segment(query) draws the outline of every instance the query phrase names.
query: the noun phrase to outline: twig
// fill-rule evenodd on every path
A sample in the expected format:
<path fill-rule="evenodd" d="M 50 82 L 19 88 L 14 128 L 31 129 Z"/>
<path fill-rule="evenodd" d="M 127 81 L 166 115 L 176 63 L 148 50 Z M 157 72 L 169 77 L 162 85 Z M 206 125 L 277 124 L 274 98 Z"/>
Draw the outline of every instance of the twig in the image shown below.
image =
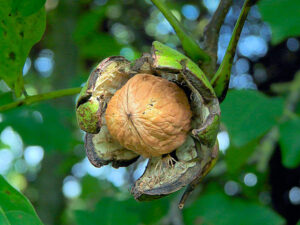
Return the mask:
<path fill-rule="evenodd" d="M 181 211 L 183 209 L 186 201 L 190 195 L 194 190 L 196 188 L 197 184 L 191 184 L 190 186 L 189 184 L 185 191 L 181 198 L 181 199 L 178 205 L 178 207 Z"/>
<path fill-rule="evenodd" d="M 266 171 L 268 164 L 269 161 L 272 155 L 278 141 L 279 135 L 279 130 L 277 126 L 274 126 L 262 139 L 259 144 L 256 148 L 255 151 L 256 153 L 254 158 L 257 160 L 257 166 L 256 164 L 257 171 L 262 172 Z"/>
<path fill-rule="evenodd" d="M 151 0 L 165 17 L 174 29 L 177 34 L 177 35 L 181 42 L 183 49 L 189 57 L 193 60 L 198 63 L 199 61 L 204 62 L 210 61 L 210 56 L 202 49 L 200 47 L 193 38 L 189 35 L 188 34 L 183 27 L 169 9 L 161 0 Z"/>
<path fill-rule="evenodd" d="M 216 160 L 215 158 L 211 158 L 209 162 L 204 166 L 200 174 L 199 175 L 198 179 L 196 179 L 189 184 L 184 192 L 178 205 L 178 207 L 181 211 L 184 208 L 186 200 L 188 199 L 191 194 L 203 179 L 211 169 L 212 169 L 216 162 Z"/>
<path fill-rule="evenodd" d="M 233 1 L 231 0 L 221 0 L 220 4 L 219 5 L 212 18 L 205 28 L 204 33 L 204 49 L 208 52 L 211 57 L 211 61 L 209 64 L 203 65 L 203 69 L 208 78 L 211 79 L 214 73 L 215 73 L 217 60 L 218 42 L 220 29 L 223 23 L 231 5 Z"/>
<path fill-rule="evenodd" d="M 77 87 L 79 88 L 74 88 L 66 89 L 55 91 L 50 92 L 36 95 L 30 96 L 20 100 L 16 101 L 0 106 L 0 112 L 1 112 L 18 107 L 25 105 L 29 105 L 34 103 L 44 101 L 46 100 L 58 98 L 66 96 L 78 94 L 80 92 L 81 88 L 82 87 Z"/>
<path fill-rule="evenodd" d="M 215 75 L 214 76 L 211 81 L 213 87 L 218 97 L 220 102 L 225 98 L 228 88 L 230 77 L 232 64 L 233 60 L 236 50 L 237 44 L 239 40 L 241 32 L 243 27 L 249 11 L 251 7 L 255 2 L 254 0 L 245 0 L 244 4 L 238 19 L 235 26 L 228 46 L 223 60 Z"/>
<path fill-rule="evenodd" d="M 286 82 L 282 83 L 276 83 L 272 84 L 270 88 L 272 92 L 276 93 L 277 94 L 283 94 L 289 91 L 290 89 L 290 83 L 292 82 Z"/>
<path fill-rule="evenodd" d="M 299 70 L 296 74 L 294 79 L 290 86 L 290 92 L 287 98 L 286 106 L 287 112 L 292 111 L 292 112 L 295 111 L 295 108 L 300 98 L 300 72 Z M 288 117 L 288 115 L 285 116 Z"/>
<path fill-rule="evenodd" d="M 178 199 L 176 196 L 170 203 L 169 211 L 165 217 L 163 217 L 163 219 L 157 224 L 167 225 L 171 225 L 169 224 L 176 225 L 184 225 L 182 212 L 177 206 Z"/>
<path fill-rule="evenodd" d="M 267 162 L 269 161 L 272 154 L 275 148 L 279 138 L 279 130 L 277 125 L 276 125 L 265 136 L 262 141 L 258 147 L 256 159 L 258 160 L 257 166 L 257 170 L 262 172 L 266 170 Z M 300 71 L 298 71 L 295 76 L 294 80 L 288 83 L 283 83 L 285 88 L 288 92 L 288 94 L 285 101 L 284 113 L 280 119 L 279 120 L 280 122 L 284 122 L 288 120 L 292 117 L 292 119 L 294 115 L 296 117 L 294 113 L 295 109 L 296 106 L 300 99 Z M 282 93 L 281 91 L 280 89 L 280 93 Z"/>
<path fill-rule="evenodd" d="M 212 149 L 208 148 L 206 149 L 209 151 L 206 151 L 202 152 L 203 162 L 201 171 L 200 172 L 197 176 L 197 178 L 192 181 L 187 187 L 181 198 L 180 203 L 179 201 L 178 207 L 179 209 L 183 209 L 186 201 L 191 194 L 203 179 L 211 170 L 214 166 L 216 163 L 218 156 L 219 147 L 217 143 Z M 206 148 L 202 148 L 202 151 L 205 149 Z M 197 145 L 196 143 L 196 147 L 197 149 Z"/>

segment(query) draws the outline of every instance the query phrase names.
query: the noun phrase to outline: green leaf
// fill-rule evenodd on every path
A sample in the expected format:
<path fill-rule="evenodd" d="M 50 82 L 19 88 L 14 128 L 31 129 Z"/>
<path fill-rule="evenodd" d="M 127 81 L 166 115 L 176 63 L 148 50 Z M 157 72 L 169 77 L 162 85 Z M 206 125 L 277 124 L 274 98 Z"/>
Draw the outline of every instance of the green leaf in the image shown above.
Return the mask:
<path fill-rule="evenodd" d="M 100 220 L 102 225 L 113 225 L 134 224 L 138 224 L 139 220 L 139 217 L 137 213 L 131 209 L 132 204 L 136 202 L 132 199 L 125 201 L 117 201 L 111 198 L 102 198 L 100 202 L 96 206 L 95 210 L 91 212 L 87 211 L 75 211 L 75 217 L 77 225 L 98 224 Z"/>
<path fill-rule="evenodd" d="M 0 208 L 0 224 L 5 225 L 10 225 L 10 224 L 7 217 L 6 217 L 5 213 L 1 207 Z"/>
<path fill-rule="evenodd" d="M 97 60 L 101 59 L 108 57 L 112 55 L 119 55 L 122 47 L 111 35 L 104 33 L 100 33 L 92 35 L 89 38 L 81 40 L 80 42 L 77 42 L 80 47 L 80 52 L 83 57 L 89 58 Z"/>
<path fill-rule="evenodd" d="M 233 146 L 235 145 L 230 145 L 229 149 L 226 151 L 225 160 L 227 167 L 229 173 L 240 172 L 241 167 L 245 165 L 249 158 L 251 156 L 255 149 L 257 145 L 257 140 L 255 140 L 243 146 L 239 147 Z"/>
<path fill-rule="evenodd" d="M 281 147 L 282 159 L 283 165 L 289 168 L 292 168 L 297 167 L 300 163 L 300 119 L 298 118 L 294 120 L 290 120 L 280 125 L 280 137 L 279 142 Z"/>
<path fill-rule="evenodd" d="M 138 202 L 134 201 L 134 207 L 131 209 L 138 214 L 140 218 L 139 220 L 145 224 L 149 225 L 152 224 L 156 224 L 167 214 L 169 207 L 169 203 L 171 197 L 172 199 L 172 195 L 168 197 L 164 197 L 164 198 L 149 202 Z"/>
<path fill-rule="evenodd" d="M 28 199 L 19 192 L 12 187 L 1 175 L 0 178 L 0 224 L 19 225 L 41 225 L 42 223 L 38 217 L 34 209 Z"/>
<path fill-rule="evenodd" d="M 0 3 L 0 55 L 0 79 L 3 79 L 8 85 L 11 88 L 15 91 L 17 97 L 21 95 L 23 88 L 23 79 L 22 72 L 25 61 L 32 46 L 40 40 L 44 32 L 46 23 L 45 10 L 42 6 L 45 1 L 39 0 L 1 0 Z"/>
<path fill-rule="evenodd" d="M 77 225 L 96 224 L 101 220 L 101 225 L 112 225 L 135 224 L 146 224 L 148 225 L 157 223 L 168 212 L 169 202 L 168 198 L 160 199 L 153 202 L 137 202 L 131 198 L 127 200 L 123 201 L 119 201 L 112 198 L 103 197 L 99 203 L 96 206 L 94 211 L 83 211 L 81 210 L 75 211 L 75 216 Z M 117 212 L 118 216 L 115 216 Z"/>
<path fill-rule="evenodd" d="M 218 224 L 227 225 L 237 224 L 248 225 L 255 225 L 259 224 L 270 225 L 277 225 L 284 224 L 284 220 L 272 210 L 266 207 L 261 206 L 257 204 L 237 198 L 233 197 L 229 197 L 225 195 L 220 192 L 203 195 L 197 200 L 193 203 L 191 207 L 184 210 L 184 220 L 187 225 L 193 224 L 212 225 L 220 225 Z"/>
<path fill-rule="evenodd" d="M 10 224 L 15 225 L 38 225 L 42 224 L 37 215 L 34 216 L 30 214 L 26 213 L 22 211 L 17 211 L 17 210 L 15 211 L 11 211 L 7 213 L 7 217 L 10 222 Z"/>
<path fill-rule="evenodd" d="M 91 11 L 89 11 L 81 16 L 80 17 L 77 23 L 76 28 L 73 35 L 74 39 L 78 42 L 82 40 L 83 39 L 87 38 L 97 32 L 98 27 L 100 26 L 105 17 L 105 12 L 107 7 L 103 6 L 95 9 Z"/>
<path fill-rule="evenodd" d="M 5 93 L 0 92 L 0 106 L 3 105 L 7 104 L 12 102 L 13 100 L 12 92 L 3 92 Z"/>
<path fill-rule="evenodd" d="M 118 190 L 112 183 L 106 180 L 99 180 L 98 178 L 87 175 L 81 179 L 82 191 L 80 197 L 80 198 L 85 200 L 86 201 L 93 201 L 98 202 L 98 198 L 99 199 L 105 196 L 115 196 Z"/>
<path fill-rule="evenodd" d="M 13 13 L 20 12 L 22 16 L 29 16 L 36 12 L 42 8 L 46 1 L 47 0 L 13 0 L 12 5 L 12 11 Z"/>
<path fill-rule="evenodd" d="M 222 113 L 221 117 L 221 121 L 225 123 L 230 135 L 232 143 L 236 146 L 240 147 L 259 137 L 268 131 L 271 127 L 275 125 L 277 121 L 283 112 L 283 107 L 284 101 L 280 98 L 270 98 L 257 91 L 241 90 L 231 90 L 228 94 L 225 100 L 221 105 Z"/>
<path fill-rule="evenodd" d="M 72 149 L 72 131 L 68 125 L 68 121 L 66 121 L 66 118 L 75 121 L 75 114 L 72 110 L 72 107 L 64 108 L 55 108 L 51 105 L 46 103 L 41 103 L 37 105 L 28 106 L 26 109 L 22 108 L 16 108 L 7 112 L 2 113 L 3 120 L 0 124 L 0 131 L 6 127 L 11 126 L 15 131 L 19 133 L 23 140 L 26 145 L 40 145 L 47 151 L 59 150 L 68 151 Z"/>
<path fill-rule="evenodd" d="M 277 44 L 289 37 L 293 36 L 295 37 L 300 35 L 300 25 L 299 27 L 300 21 L 300 1 L 290 0 L 261 0 L 258 4 L 259 9 L 261 14 L 264 21 L 268 22 L 271 27 L 272 31 L 272 43 Z"/>
<path fill-rule="evenodd" d="M 101 6 L 89 12 L 84 14 L 79 18 L 75 31 L 73 35 L 74 39 L 79 47 L 80 52 L 83 57 L 89 58 L 97 60 L 113 55 L 119 55 L 122 47 L 116 40 L 113 36 L 103 32 L 99 32 L 99 28 L 101 25 L 105 17 L 106 7 Z"/>

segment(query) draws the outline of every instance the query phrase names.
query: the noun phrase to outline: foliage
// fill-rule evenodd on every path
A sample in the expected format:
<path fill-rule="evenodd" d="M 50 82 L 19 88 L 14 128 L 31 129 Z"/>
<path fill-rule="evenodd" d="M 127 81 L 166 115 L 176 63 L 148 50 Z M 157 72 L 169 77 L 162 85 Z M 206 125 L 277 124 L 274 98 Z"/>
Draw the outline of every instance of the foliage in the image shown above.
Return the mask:
<path fill-rule="evenodd" d="M 44 32 L 46 21 L 44 8 L 42 7 L 45 1 L 43 0 L 31 1 L 9 0 L 9 1 L 0 1 L 0 15 L 1 19 L 0 28 L 0 38 L 1 40 L 0 45 L 1 59 L 0 72 L 0 76 L 10 87 L 14 89 L 17 96 L 20 96 L 23 89 L 23 76 L 22 72 L 23 66 L 31 48 L 34 44 L 40 40 Z"/>
<path fill-rule="evenodd" d="M 105 17 L 106 7 L 100 7 L 85 14 L 80 17 L 74 33 L 74 38 L 77 44 L 81 46 L 80 51 L 83 57 L 95 59 L 108 57 L 111 55 L 118 55 L 122 46 L 122 45 L 117 42 L 113 37 L 113 36 L 103 32 L 99 32 L 97 29 L 102 23 Z"/>
<path fill-rule="evenodd" d="M 78 225 L 93 224 L 97 224 L 98 221 L 101 221 L 101 224 L 105 225 L 122 224 L 155 224 L 167 213 L 168 203 L 165 199 L 157 201 L 153 203 L 137 203 L 132 199 L 120 201 L 110 198 L 105 197 L 100 200 L 95 207 L 93 212 L 79 210 L 75 211 L 75 215 L 76 219 Z M 115 216 L 117 212 L 119 216 Z"/>
<path fill-rule="evenodd" d="M 271 127 L 275 125 L 277 120 L 279 119 L 283 112 L 283 99 L 279 98 L 269 98 L 265 96 L 261 93 L 254 91 L 248 91 L 244 90 L 242 91 L 230 91 L 225 101 L 221 106 L 222 110 L 222 117 L 223 121 L 228 128 L 229 134 L 231 135 L 232 141 L 235 146 L 242 146 L 259 137 L 268 131 Z"/>
<path fill-rule="evenodd" d="M 227 168 L 229 173 L 234 173 L 238 171 L 246 164 L 248 160 L 252 155 L 256 148 L 258 144 L 257 142 L 258 142 L 256 138 L 255 140 L 251 141 L 248 143 L 240 147 L 238 147 L 232 144 L 227 150 L 225 159 Z"/>
<path fill-rule="evenodd" d="M 283 87 L 283 91 L 273 91 L 274 80 L 264 77 L 263 85 L 254 87 L 259 90 L 237 90 L 245 87 L 232 85 L 221 107 L 221 130 L 229 134 L 228 146 L 220 153 L 216 166 L 191 197 L 183 211 L 179 211 L 176 207 L 180 193 L 150 202 L 141 203 L 134 201 L 128 190 L 139 169 L 132 167 L 116 170 L 108 167 L 96 169 L 91 166 L 86 158 L 83 143 L 83 134 L 79 131 L 74 113 L 76 96 L 41 102 L 16 108 L 0 113 L 0 172 L 6 179 L 0 176 L 0 224 L 42 224 L 30 202 L 18 191 L 7 183 L 15 184 L 30 200 L 45 224 L 176 224 L 285 224 L 284 219 L 276 213 L 270 200 L 271 193 L 276 187 L 270 185 L 270 160 L 276 148 L 280 151 L 283 166 L 290 169 L 290 174 L 300 166 L 300 108 L 298 92 L 289 88 L 295 77 L 289 77 L 288 83 L 282 83 L 288 75 L 283 73 L 281 78 L 275 82 Z M 113 55 L 122 55 L 131 60 L 150 50 L 151 42 L 158 40 L 184 53 L 180 40 L 159 11 L 148 1 L 95 1 L 90 0 L 66 1 L 44 0 L 0 0 L 0 80 L 0 106 L 26 99 L 23 88 L 31 95 L 51 92 L 57 89 L 82 86 L 92 68 L 106 57 Z M 291 0 L 261 0 L 251 11 L 241 36 L 241 43 L 244 37 L 258 37 L 268 43 L 270 34 L 273 46 L 265 45 L 268 50 L 280 49 L 280 54 L 288 60 L 299 60 L 299 49 L 295 52 L 289 51 L 285 46 L 286 39 L 299 36 L 299 2 Z M 185 29 L 191 31 L 195 40 L 202 40 L 205 27 L 216 9 L 209 7 L 208 3 L 213 1 L 183 1 L 167 0 L 166 5 Z M 240 47 L 233 64 L 231 84 L 239 76 L 251 78 L 258 84 L 257 67 L 263 68 L 271 79 L 273 66 L 267 65 L 261 56 L 251 57 L 243 54 Z M 234 5 L 225 19 L 219 38 L 219 63 L 226 50 L 242 1 L 234 1 Z M 36 165 L 30 165 L 27 159 L 28 147 L 39 146 L 45 151 L 43 160 Z M 79 184 L 79 191 L 75 197 L 64 197 L 62 191 L 71 178 Z M 36 65 L 40 58 L 53 63 L 49 74 L 43 74 Z M 197 19 L 191 20 L 184 13 L 184 7 L 195 7 L 198 12 Z M 231 181 L 237 186 L 237 191 L 230 196 L 223 188 Z M 250 173 L 255 174 L 257 181 L 253 186 L 248 186 L 245 182 L 245 176 Z M 290 182 L 290 186 L 285 191 L 285 196 L 277 197 L 289 203 L 288 191 L 299 184 Z M 248 63 L 248 70 L 238 71 L 238 65 L 240 58 Z M 27 58 L 31 60 L 31 66 L 28 73 L 23 73 L 23 66 Z M 5 135 L 8 127 L 12 128 L 16 136 Z M 263 29 L 266 23 L 270 24 L 272 35 Z M 264 57 L 271 61 L 280 55 L 271 56 L 267 53 Z M 18 136 L 21 143 L 17 146 Z M 70 192 L 75 191 L 74 185 Z M 297 102 L 291 102 L 295 97 Z"/>
<path fill-rule="evenodd" d="M 68 108 L 61 107 L 59 109 L 48 104 L 37 104 L 29 107 L 25 110 L 17 108 L 4 115 L 3 114 L 4 120 L 0 125 L 0 129 L 3 129 L 8 126 L 12 126 L 14 130 L 18 132 L 22 137 L 23 141 L 28 145 L 39 145 L 44 146 L 45 150 L 50 151 L 54 149 L 67 150 L 72 146 L 71 131 L 67 125 L 68 121 L 61 119 L 63 118 L 74 117 L 72 109 Z M 2 95 L 2 97 L 0 101 L 2 104 L 12 99 L 11 93 L 7 93 Z M 21 118 L 23 119 L 16 120 L 16 118 Z M 26 128 L 30 127 L 30 129 Z"/>
<path fill-rule="evenodd" d="M 0 178 L 0 223 L 4 225 L 22 225 L 20 224 L 29 225 L 40 225 L 42 224 L 35 211 L 28 199 L 26 198 L 20 193 L 11 186 L 7 182 L 1 175 Z"/>
<path fill-rule="evenodd" d="M 187 224 L 222 224 L 227 225 L 233 224 L 233 221 L 239 221 L 238 224 L 251 225 L 256 224 L 277 225 L 284 224 L 284 220 L 279 216 L 269 209 L 258 204 L 247 201 L 240 199 L 235 199 L 233 200 L 219 191 L 214 192 L 205 194 L 200 198 L 189 208 L 185 209 L 184 219 Z"/>
<path fill-rule="evenodd" d="M 291 0 L 261 0 L 258 5 L 261 13 L 264 20 L 269 23 L 272 29 L 272 43 L 277 44 L 281 42 L 287 38 L 291 36 L 299 36 L 300 32 L 300 29 L 298 25 L 300 22 L 299 14 L 300 12 L 300 2 Z"/>
<path fill-rule="evenodd" d="M 297 133 L 300 129 L 300 118 L 298 118 L 294 120 L 290 120 L 280 125 L 280 143 L 282 151 L 283 164 L 287 167 L 289 168 L 296 167 L 300 164 L 300 153 L 299 148 L 300 150 L 300 144 L 299 133 Z M 295 132 L 291 132 L 291 131 L 295 131 Z"/>

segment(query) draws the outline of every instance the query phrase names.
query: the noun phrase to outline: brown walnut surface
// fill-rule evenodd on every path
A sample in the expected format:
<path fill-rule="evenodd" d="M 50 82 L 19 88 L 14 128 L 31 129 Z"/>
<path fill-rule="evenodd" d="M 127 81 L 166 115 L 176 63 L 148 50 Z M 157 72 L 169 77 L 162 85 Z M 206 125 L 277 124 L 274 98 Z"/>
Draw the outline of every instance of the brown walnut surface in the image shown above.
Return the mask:
<path fill-rule="evenodd" d="M 113 96 L 108 104 L 105 115 L 106 123 L 110 134 L 123 146 L 147 158 L 169 153 L 184 143 L 190 127 L 191 118 L 192 114 L 188 100 L 183 90 L 179 88 L 176 84 L 162 78 L 148 74 L 137 74 L 132 78 L 120 89 Z"/>

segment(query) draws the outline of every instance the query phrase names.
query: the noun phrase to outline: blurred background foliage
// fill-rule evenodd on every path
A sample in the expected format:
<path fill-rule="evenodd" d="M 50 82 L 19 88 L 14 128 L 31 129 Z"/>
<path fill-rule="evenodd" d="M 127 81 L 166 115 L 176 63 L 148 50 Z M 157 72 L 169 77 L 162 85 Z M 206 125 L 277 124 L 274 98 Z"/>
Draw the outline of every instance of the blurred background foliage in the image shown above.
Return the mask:
<path fill-rule="evenodd" d="M 142 160 L 127 168 L 114 169 L 110 167 L 94 168 L 85 156 L 83 136 L 77 125 L 74 111 L 76 96 L 61 98 L 37 104 L 13 109 L 0 114 L 0 172 L 10 184 L 27 196 L 44 224 L 115 224 L 188 224 L 296 224 L 300 217 L 300 72 L 300 38 L 300 2 L 292 0 L 261 0 L 251 9 L 240 39 L 233 65 L 229 92 L 225 101 L 221 104 L 222 114 L 222 126 L 218 136 L 221 152 L 217 165 L 196 190 L 183 211 L 176 209 L 181 192 L 150 202 L 136 202 L 128 191 L 133 183 L 143 172 L 146 162 Z M 94 66 L 107 56 L 121 55 L 130 60 L 136 59 L 144 52 L 149 52 L 152 41 L 157 40 L 181 51 L 180 43 L 171 26 L 149 0 L 52 0 L 42 1 L 0 0 L 1 25 L 0 30 L 0 78 L 0 106 L 16 99 L 11 89 L 16 90 L 17 98 L 21 93 L 23 79 L 28 96 L 59 89 L 82 86 Z M 177 18 L 199 42 L 204 29 L 219 4 L 219 0 L 167 0 L 167 4 Z M 0 177 L 0 224 L 27 224 L 41 224 L 29 202 Z M 221 29 L 218 46 L 218 64 L 222 60 L 243 1 L 238 0 L 233 3 Z M 6 5 L 12 3 L 15 16 L 12 20 L 6 10 Z M 45 2 L 46 16 L 43 7 Z M 31 46 L 36 43 L 29 53 Z"/>

